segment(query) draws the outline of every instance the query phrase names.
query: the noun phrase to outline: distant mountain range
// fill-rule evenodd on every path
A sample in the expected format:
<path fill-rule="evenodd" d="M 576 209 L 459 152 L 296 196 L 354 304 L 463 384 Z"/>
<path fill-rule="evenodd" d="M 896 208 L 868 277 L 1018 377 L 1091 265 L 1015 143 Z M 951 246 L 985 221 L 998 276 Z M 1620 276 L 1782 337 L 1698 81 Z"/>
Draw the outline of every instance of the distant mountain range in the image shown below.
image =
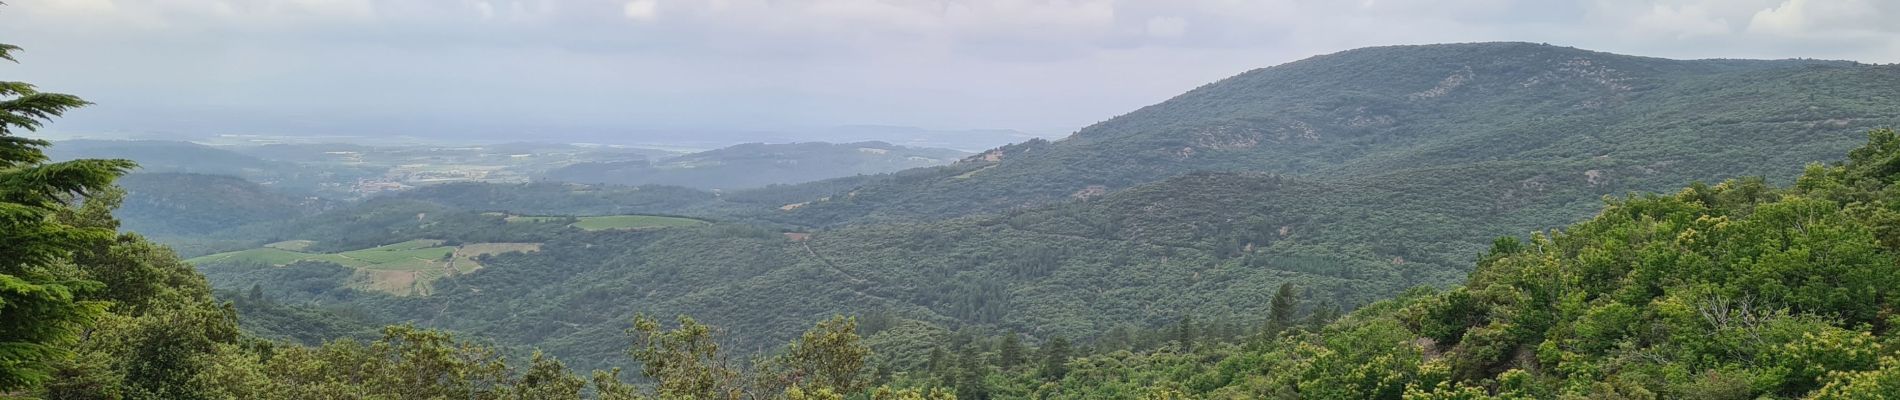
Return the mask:
<path fill-rule="evenodd" d="M 957 165 L 903 174 L 907 178 L 870 182 L 854 189 L 852 196 L 814 202 L 790 214 L 800 222 L 821 225 L 856 221 L 933 219 L 1065 201 L 1098 189 L 1114 191 L 1195 171 L 1271 172 L 1327 181 L 1374 181 L 1397 176 L 1475 170 L 1486 173 L 1442 176 L 1450 193 L 1476 186 L 1520 185 L 1508 198 L 1493 199 L 1507 210 L 1556 206 L 1572 218 L 1594 209 L 1594 201 L 1572 202 L 1572 198 L 1677 187 L 1683 182 L 1749 175 L 1785 178 L 1800 170 L 1791 166 L 1834 157 L 1857 142 L 1868 128 L 1895 125 L 1900 68 L 1835 61 L 1675 60 L 1628 56 L 1529 43 L 1482 43 L 1358 49 L 1247 72 L 1089 127 L 1058 141 L 1034 140 L 990 150 Z"/>

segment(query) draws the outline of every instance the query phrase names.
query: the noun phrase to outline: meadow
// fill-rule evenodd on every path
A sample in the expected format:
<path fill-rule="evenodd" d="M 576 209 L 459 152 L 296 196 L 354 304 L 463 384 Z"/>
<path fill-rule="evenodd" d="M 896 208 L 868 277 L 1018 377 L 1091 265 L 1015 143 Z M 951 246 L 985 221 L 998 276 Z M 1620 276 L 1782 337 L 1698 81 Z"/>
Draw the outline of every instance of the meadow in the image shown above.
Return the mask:
<path fill-rule="evenodd" d="M 328 262 L 357 270 L 355 287 L 400 295 L 426 295 L 430 293 L 430 283 L 443 277 L 472 272 L 482 267 L 479 258 L 484 255 L 512 252 L 539 251 L 540 243 L 483 243 L 446 245 L 440 240 L 418 239 L 369 248 L 335 253 L 317 253 L 300 251 L 314 243 L 307 240 L 295 240 L 272 243 L 259 248 L 208 255 L 185 260 L 195 265 L 218 263 L 247 263 L 283 266 L 305 261 Z"/>

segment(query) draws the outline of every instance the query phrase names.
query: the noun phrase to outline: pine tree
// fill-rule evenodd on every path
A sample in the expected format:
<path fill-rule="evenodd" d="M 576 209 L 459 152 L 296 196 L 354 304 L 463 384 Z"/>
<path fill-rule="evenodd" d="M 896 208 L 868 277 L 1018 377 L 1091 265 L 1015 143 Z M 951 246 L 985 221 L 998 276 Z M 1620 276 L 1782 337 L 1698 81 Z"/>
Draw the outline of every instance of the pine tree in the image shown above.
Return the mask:
<path fill-rule="evenodd" d="M 15 136 L 22 131 L 33 131 L 64 112 L 89 104 L 76 96 L 38 91 L 33 85 L 21 82 L 0 81 L 0 393 L 15 391 L 49 378 L 52 363 L 72 356 L 67 346 L 77 339 L 84 327 L 105 311 L 106 302 L 83 300 L 87 294 L 104 289 L 99 282 L 88 280 L 66 261 L 75 250 L 112 240 L 116 233 L 110 228 L 70 226 L 52 219 L 53 215 L 89 193 L 108 188 L 114 180 L 135 166 L 128 160 L 77 160 L 51 164 L 43 151 L 49 142 Z M 0 59 L 15 61 L 16 46 L 0 44 Z"/>
<path fill-rule="evenodd" d="M 1024 349 L 1018 334 L 1011 332 L 1004 336 L 998 350 L 998 366 L 1006 371 L 1011 369 L 1020 364 L 1024 361 L 1023 356 Z"/>
<path fill-rule="evenodd" d="M 1191 316 L 1187 316 L 1182 318 L 1175 330 L 1173 339 L 1182 346 L 1183 350 L 1190 351 L 1194 348 L 1195 342 L 1199 335 L 1199 330 Z"/>
<path fill-rule="evenodd" d="M 1071 357 L 1070 343 L 1066 338 L 1056 337 L 1049 342 L 1044 348 L 1041 372 L 1043 378 L 1050 381 L 1059 380 L 1068 374 L 1067 363 Z"/>
<path fill-rule="evenodd" d="M 1299 302 L 1296 291 L 1291 283 L 1284 283 L 1279 288 L 1274 296 L 1270 301 L 1270 330 L 1275 332 L 1291 327 L 1294 322 Z"/>
<path fill-rule="evenodd" d="M 953 378 L 958 399 L 986 399 L 990 397 L 989 388 L 985 380 L 988 374 L 988 368 L 983 364 L 981 355 L 976 347 L 965 347 L 959 357 L 957 372 Z"/>

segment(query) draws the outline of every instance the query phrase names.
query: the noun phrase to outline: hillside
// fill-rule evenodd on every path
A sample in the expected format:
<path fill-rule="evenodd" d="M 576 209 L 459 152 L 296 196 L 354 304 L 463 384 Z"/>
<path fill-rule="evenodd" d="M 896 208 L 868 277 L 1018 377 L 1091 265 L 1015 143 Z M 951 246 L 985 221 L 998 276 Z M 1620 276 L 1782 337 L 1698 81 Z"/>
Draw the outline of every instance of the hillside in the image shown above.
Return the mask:
<path fill-rule="evenodd" d="M 129 159 L 140 164 L 139 173 L 178 173 L 235 176 L 287 193 L 304 194 L 333 194 L 339 190 L 335 187 L 337 182 L 349 182 L 362 178 L 380 175 L 380 169 L 343 165 L 331 165 L 317 166 L 259 158 L 227 149 L 180 141 L 142 140 L 73 140 L 60 142 L 49 150 L 48 156 L 55 160 L 64 160 L 88 158 Z"/>
<path fill-rule="evenodd" d="M 1020 332 L 1036 337 L 1093 338 L 1113 329 L 1146 329 L 1190 316 L 1250 324 L 1262 322 L 1273 288 L 1290 282 L 1306 289 L 1306 301 L 1348 308 L 1375 301 L 1414 285 L 1451 283 L 1463 274 L 1468 258 L 1439 256 L 1448 248 L 1476 252 L 1491 226 L 1457 221 L 1486 213 L 1489 204 L 1447 208 L 1460 199 L 1421 199 L 1411 207 L 1373 211 L 1368 204 L 1405 195 L 1388 188 L 1311 182 L 1264 174 L 1200 173 L 1091 199 L 1013 212 L 924 223 L 875 225 L 793 234 L 732 224 L 647 231 L 585 232 L 532 236 L 493 232 L 481 241 L 545 242 L 536 253 L 501 255 L 482 261 L 483 271 L 436 280 L 430 296 L 398 298 L 358 291 L 348 262 L 269 269 L 197 258 L 215 286 L 235 291 L 257 285 L 277 297 L 364 309 L 384 323 L 408 322 L 472 333 L 512 345 L 534 345 L 582 366 L 618 358 L 603 350 L 620 339 L 621 324 L 636 313 L 695 315 L 730 330 L 736 346 L 757 346 L 783 341 L 810 321 L 833 313 L 882 314 L 921 322 L 940 330 L 971 329 Z M 352 228 L 350 238 L 376 237 L 385 242 L 441 237 L 447 225 L 392 218 L 389 226 L 419 226 L 392 230 Z M 293 236 L 322 240 L 340 231 L 320 229 Z M 459 220 L 456 210 L 431 210 L 430 219 Z M 1442 226 L 1390 229 L 1422 220 Z M 372 213 L 339 209 L 337 216 Z M 415 213 L 379 211 L 372 214 L 399 216 Z"/>
<path fill-rule="evenodd" d="M 794 184 L 857 175 L 886 173 L 905 169 L 945 165 L 970 154 L 954 150 L 897 146 L 882 142 L 836 143 L 807 142 L 783 144 L 751 143 L 652 161 L 642 160 L 611 162 L 580 163 L 545 173 L 545 179 L 570 182 L 633 185 L 672 185 L 706 189 L 738 189 L 762 187 L 777 184 Z"/>
<path fill-rule="evenodd" d="M 1004 371 L 998 393 L 1036 393 L 1036 398 L 1097 398 L 1148 392 L 1180 398 L 1543 399 L 1547 398 L 1884 399 L 1900 390 L 1900 366 L 1890 312 L 1900 283 L 1891 272 L 1896 265 L 1894 166 L 1900 159 L 1900 135 L 1880 130 L 1844 163 L 1810 166 L 1792 186 L 1778 187 L 1753 178 L 1690 186 L 1668 194 L 1617 198 L 1592 219 L 1530 238 L 1497 239 L 1462 286 L 1443 291 L 1420 290 L 1361 309 L 1319 329 L 1265 333 L 1240 346 L 1177 341 L 1172 347 L 1146 354 L 1110 353 L 1075 360 L 1063 380 L 1051 386 L 1044 377 Z"/>
<path fill-rule="evenodd" d="M 1531 167 L 1541 177 L 1520 183 L 1528 189 L 1613 184 L 1641 190 L 1664 190 L 1684 182 L 1756 174 L 1780 181 L 1793 176 L 1802 162 L 1827 158 L 1851 147 L 1867 128 L 1900 124 L 1900 67 L 1823 61 L 1673 60 L 1619 55 L 1522 42 L 1362 48 L 1247 72 L 1085 128 L 1060 141 L 1032 141 L 995 149 L 951 166 L 909 173 L 905 178 L 871 182 L 844 192 L 800 200 L 811 202 L 778 218 L 792 223 L 827 226 L 859 222 L 934 219 L 1055 202 L 1099 191 L 1115 191 L 1200 170 L 1271 172 L 1327 181 L 1358 180 L 1414 170 Z M 1595 204 L 1554 197 L 1559 203 L 1530 203 L 1525 207 L 1556 207 L 1564 215 L 1537 221 L 1552 225 L 1589 212 Z M 1502 182 L 1454 180 L 1446 191 Z"/>
<path fill-rule="evenodd" d="M 202 235 L 237 227 L 298 217 L 321 211 L 328 203 L 314 198 L 290 196 L 237 177 L 181 173 L 139 173 L 120 178 L 119 185 L 127 191 L 124 205 L 114 213 L 127 229 L 149 235 L 167 236 Z"/>

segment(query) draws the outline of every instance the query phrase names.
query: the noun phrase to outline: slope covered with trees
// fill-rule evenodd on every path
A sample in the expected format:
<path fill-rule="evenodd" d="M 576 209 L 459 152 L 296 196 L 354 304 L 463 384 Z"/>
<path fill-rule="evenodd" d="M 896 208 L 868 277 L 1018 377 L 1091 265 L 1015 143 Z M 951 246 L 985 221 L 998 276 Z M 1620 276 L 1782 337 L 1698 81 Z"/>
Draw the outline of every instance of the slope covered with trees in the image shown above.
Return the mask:
<path fill-rule="evenodd" d="M 1106 354 L 1074 360 L 1056 398 L 1122 397 L 1136 391 L 1173 393 L 1180 397 L 1243 398 L 1527 399 L 1536 398 L 1772 398 L 1879 399 L 1900 391 L 1891 308 L 1900 280 L 1896 280 L 1895 195 L 1900 136 L 1882 129 L 1840 165 L 1811 165 L 1791 187 L 1775 187 L 1755 178 L 1694 185 L 1672 194 L 1627 196 L 1614 201 L 1592 220 L 1522 239 L 1499 238 L 1463 285 L 1444 291 L 1421 290 L 1359 310 L 1321 329 L 1265 336 L 1241 345 L 1137 354 Z M 1038 381 L 1016 375 L 1016 385 L 1049 388 Z"/>
<path fill-rule="evenodd" d="M 1521 181 L 1490 181 L 1491 174 L 1441 177 L 1448 192 L 1484 185 L 1522 185 L 1525 190 L 1616 185 L 1613 189 L 1665 190 L 1688 181 L 1758 174 L 1782 181 L 1800 172 L 1788 166 L 1828 157 L 1852 147 L 1866 129 L 1900 123 L 1894 106 L 1900 83 L 1900 67 L 1825 61 L 1675 60 L 1627 56 L 1528 43 L 1475 43 L 1364 48 L 1250 71 L 1085 128 L 1058 142 L 1036 140 L 994 149 L 956 164 L 871 183 L 812 202 L 781 217 L 785 220 L 815 226 L 941 218 L 1055 202 L 1099 190 L 1116 191 L 1194 171 L 1272 172 L 1326 181 L 1377 179 L 1391 173 L 1452 174 L 1468 170 L 1536 171 Z M 1595 203 L 1560 197 L 1529 204 L 1531 212 L 1564 211 L 1541 222 L 1555 225 L 1589 213 Z"/>
<path fill-rule="evenodd" d="M 299 197 L 288 195 L 234 176 L 175 173 L 139 173 L 127 175 L 117 182 L 126 192 L 126 200 L 116 214 L 126 229 L 154 236 L 181 235 L 202 235 L 247 225 L 291 219 L 318 212 L 325 208 L 327 203 L 313 197 Z"/>

